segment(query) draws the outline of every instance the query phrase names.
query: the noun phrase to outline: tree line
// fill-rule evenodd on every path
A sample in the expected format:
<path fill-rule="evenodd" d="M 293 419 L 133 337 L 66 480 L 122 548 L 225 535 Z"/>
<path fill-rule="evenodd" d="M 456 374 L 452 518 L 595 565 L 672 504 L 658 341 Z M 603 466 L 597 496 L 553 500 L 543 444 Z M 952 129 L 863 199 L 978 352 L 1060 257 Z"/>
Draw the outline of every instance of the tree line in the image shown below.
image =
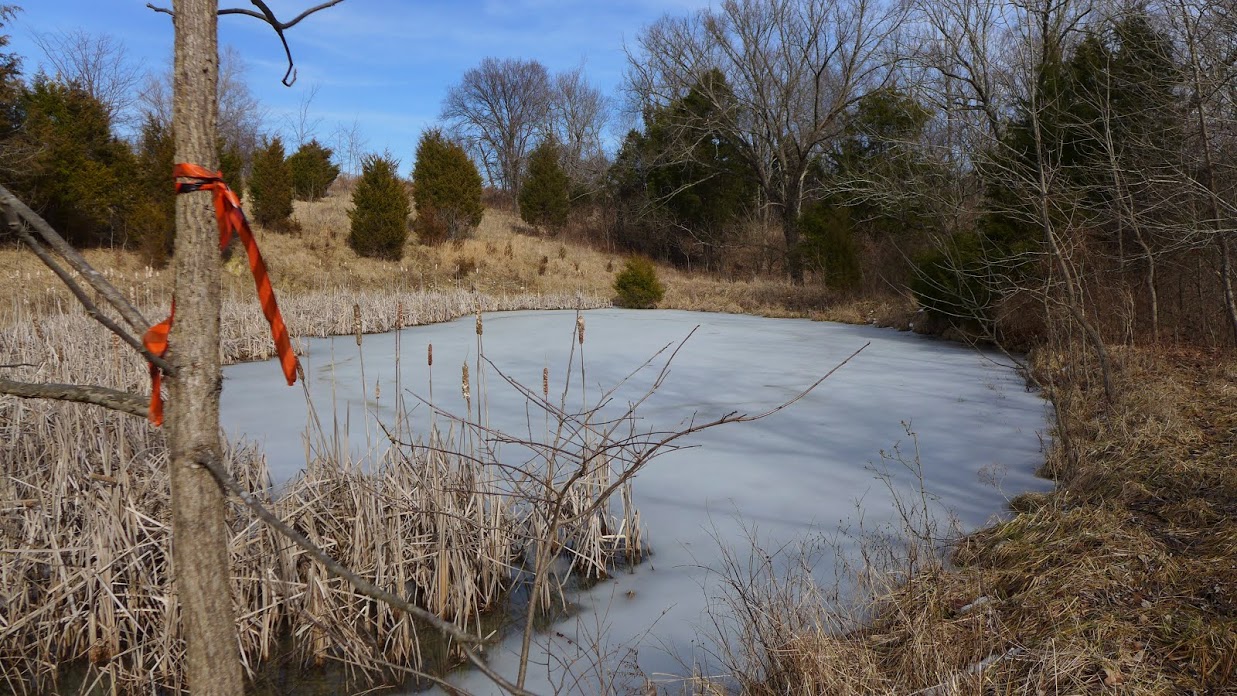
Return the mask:
<path fill-rule="evenodd" d="M 122 45 L 110 36 L 71 31 L 34 37 L 55 72 L 24 73 L 23 58 L 8 50 L 9 36 L 0 33 L 0 180 L 76 245 L 136 249 L 151 265 L 166 265 L 174 244 L 173 144 L 170 73 L 151 73 L 142 78 Z M 310 136 L 288 157 L 281 136 L 263 132 L 263 111 L 243 80 L 244 65 L 234 50 L 221 51 L 219 90 L 219 154 L 224 179 L 238 192 L 249 191 L 255 220 L 273 230 L 291 231 L 292 200 L 320 199 L 340 172 L 331 149 Z M 11 22 L 19 8 L 0 5 L 0 30 Z"/>
<path fill-rule="evenodd" d="M 468 234 L 480 219 L 481 201 L 516 206 L 527 223 L 549 233 L 571 228 L 585 240 L 691 268 L 741 277 L 773 273 L 847 294 L 910 291 L 930 314 L 990 338 L 1034 339 L 1056 325 L 1084 338 L 1098 356 L 1105 342 L 1174 337 L 1219 344 L 1237 340 L 1237 300 L 1233 287 L 1235 101 L 1232 15 L 1221 3 L 965 0 L 881 4 L 872 0 L 731 0 L 688 15 L 668 15 L 641 30 L 629 46 L 623 99 L 607 98 L 578 68 L 555 74 L 537 60 L 485 58 L 446 91 L 438 125 L 421 134 L 411 182 L 401 182 L 391 155 L 358 156 L 364 187 L 350 239 L 358 252 L 396 258 L 411 232 L 428 244 Z M 23 82 L 18 58 L 9 54 L 0 66 L 3 130 L 0 157 L 5 179 L 83 243 L 126 244 L 166 252 L 169 242 L 150 230 L 168 229 L 167 120 L 160 117 L 157 81 L 143 92 L 147 108 L 134 138 L 115 136 L 118 108 L 92 71 L 64 69 Z M 259 223 L 278 229 L 287 223 L 288 195 L 310 199 L 321 196 L 344 160 L 314 139 L 286 157 L 281 142 L 223 118 L 224 162 L 248 187 Z M 621 110 L 635 126 L 610 146 L 607 132 Z M 400 206 L 415 207 L 415 222 L 399 217 Z M 311 121 L 305 102 L 298 123 Z"/>
<path fill-rule="evenodd" d="M 486 59 L 449 90 L 441 113 L 449 135 L 470 153 L 490 184 L 524 205 L 524 189 L 555 201 L 539 226 L 561 228 L 572 214 L 586 239 L 687 267 L 743 277 L 773 272 L 849 294 L 911 291 L 929 314 L 983 336 L 1027 344 L 1055 327 L 1081 337 L 1099 354 L 1105 343 L 1168 338 L 1214 344 L 1237 341 L 1232 252 L 1237 183 L 1233 168 L 1237 134 L 1233 16 L 1223 3 L 964 0 L 886 4 L 867 0 L 729 0 L 691 15 L 668 15 L 642 30 L 629 46 L 624 107 L 637 122 L 608 157 L 583 160 L 568 113 L 594 120 L 579 132 L 602 133 L 613 110 L 597 92 L 587 101 L 597 109 L 576 109 L 560 84 L 580 81 L 576 72 L 554 80 L 537 61 Z"/>

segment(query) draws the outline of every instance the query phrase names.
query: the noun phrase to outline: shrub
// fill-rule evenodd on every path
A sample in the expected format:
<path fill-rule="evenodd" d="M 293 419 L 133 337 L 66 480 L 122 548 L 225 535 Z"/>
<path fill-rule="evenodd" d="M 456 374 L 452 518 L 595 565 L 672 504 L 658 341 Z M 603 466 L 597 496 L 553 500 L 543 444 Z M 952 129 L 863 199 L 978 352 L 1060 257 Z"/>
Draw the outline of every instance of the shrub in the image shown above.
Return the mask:
<path fill-rule="evenodd" d="M 617 293 L 616 304 L 622 307 L 643 309 L 655 307 L 664 295 L 664 288 L 658 278 L 652 261 L 644 257 L 636 256 L 628 259 L 623 269 L 614 280 L 614 288 Z"/>
<path fill-rule="evenodd" d="M 819 204 L 805 209 L 799 220 L 801 239 L 799 251 L 804 266 L 817 272 L 830 290 L 851 291 L 857 288 L 861 281 L 861 274 L 858 249 L 854 239 L 850 219 L 846 208 Z"/>
<path fill-rule="evenodd" d="M 421 243 L 437 244 L 447 240 L 467 237 L 480 223 L 483 213 L 481 177 L 472 161 L 460 146 L 446 139 L 438 129 L 425 131 L 418 144 L 413 174 L 413 194 L 417 215 L 414 225 Z"/>
<path fill-rule="evenodd" d="M 547 139 L 532 152 L 529 159 L 528 174 L 519 194 L 519 209 L 522 220 L 531 225 L 556 231 L 566 224 L 570 208 L 570 180 L 559 164 L 559 146 L 551 139 Z"/>
<path fill-rule="evenodd" d="M 953 320 L 974 321 L 982 324 L 987 321 L 996 298 L 986 277 L 988 264 L 980 234 L 968 232 L 954 236 L 939 247 L 917 258 L 911 288 L 919 305 L 936 316 Z"/>
<path fill-rule="evenodd" d="M 332 150 L 322 145 L 315 139 L 304 144 L 286 161 L 291 178 L 293 194 L 298 200 L 315 201 L 323 197 L 340 172 L 340 168 L 331 162 Z"/>
<path fill-rule="evenodd" d="M 408 221 L 410 206 L 405 185 L 398 175 L 398 162 L 390 156 L 369 155 L 362 161 L 362 174 L 355 187 L 353 194 L 353 208 L 347 212 L 352 223 L 347 243 L 358 255 L 393 260 L 401 260 L 408 233 Z"/>
<path fill-rule="evenodd" d="M 291 178 L 285 157 L 285 150 L 281 139 L 277 136 L 267 142 L 265 146 L 255 153 L 249 185 L 249 192 L 252 200 L 253 218 L 255 222 L 269 229 L 280 232 L 296 231 L 296 227 L 290 219 L 293 211 L 293 198 Z"/>

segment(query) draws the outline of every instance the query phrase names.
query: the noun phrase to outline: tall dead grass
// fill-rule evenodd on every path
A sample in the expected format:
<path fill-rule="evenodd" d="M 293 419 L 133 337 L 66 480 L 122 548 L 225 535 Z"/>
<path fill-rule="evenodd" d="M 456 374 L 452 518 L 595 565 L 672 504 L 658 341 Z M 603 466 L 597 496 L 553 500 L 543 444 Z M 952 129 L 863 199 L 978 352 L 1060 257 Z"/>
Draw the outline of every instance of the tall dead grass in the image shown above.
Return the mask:
<path fill-rule="evenodd" d="M 484 421 L 485 371 L 478 318 L 478 358 L 472 384 L 476 416 L 440 417 L 445 430 L 415 435 L 405 413 L 382 428 L 395 444 L 379 463 L 354 461 L 348 446 L 319 430 L 305 472 L 277 492 L 271 488 L 263 456 L 251 447 L 230 448 L 228 470 L 287 523 L 373 584 L 394 592 L 480 636 L 492 632 L 495 623 L 484 616 L 503 607 L 504 597 L 516 583 L 531 582 L 547 608 L 571 576 L 602 578 L 618 564 L 638 560 L 643 542 L 629 487 L 618 482 L 607 457 L 598 457 L 582 429 L 558 437 L 585 416 L 545 401 L 548 442 L 521 441 L 489 430 Z M 134 418 L 69 403 L 0 397 L 0 461 L 6 462 L 0 492 L 0 682 L 13 693 L 183 691 L 183 645 L 170 552 L 170 504 L 163 433 Z M 441 669 L 452 661 L 452 649 L 406 615 L 358 593 L 238 505 L 228 515 L 240 648 L 251 680 L 274 659 L 291 659 L 308 666 L 340 665 L 351 685 L 399 683 L 423 669 Z M 18 322 L 0 333 L 0 364 L 22 380 L 90 383 L 142 392 L 149 387 L 145 366 L 77 309 Z M 380 298 L 341 292 L 288 302 L 290 324 L 326 334 L 344 329 L 379 330 L 452 317 L 462 311 L 548 306 L 546 296 L 493 300 L 459 290 Z M 229 336 L 222 349 L 230 360 L 260 357 L 269 351 L 235 315 L 248 309 L 231 304 Z M 499 442 L 542 454 L 515 467 L 497 460 Z M 647 456 L 636 440 L 605 445 L 619 461 L 644 461 Z M 550 577 L 542 571 L 562 556 L 568 572 Z M 562 303 L 590 304 L 573 296 Z M 369 297 L 365 312 L 355 301 Z"/>
<path fill-rule="evenodd" d="M 1052 493 L 1025 495 L 1012 501 L 1015 516 L 960 539 L 945 563 L 923 553 L 923 527 L 907 524 L 896 544 L 883 535 L 868 539 L 856 561 L 859 594 L 843 597 L 816 583 L 805 570 L 810 554 L 792 554 L 789 562 L 775 563 L 756 551 L 749 560 L 731 556 L 722 576 L 728 588 L 717 616 L 718 651 L 744 694 L 897 694 L 946 695 L 1117 693 L 1126 694 L 1237 694 L 1237 456 L 1237 364 L 1230 355 L 1195 349 L 1120 349 L 1120 403 L 1108 407 L 1101 387 L 1084 378 L 1065 355 L 1042 349 L 1031 356 L 1030 369 L 1056 404 L 1060 424 L 1055 438 L 1071 446 L 1052 448 L 1044 471 L 1059 483 Z M 726 680 L 710 679 L 698 684 L 700 692 L 724 691 Z"/>

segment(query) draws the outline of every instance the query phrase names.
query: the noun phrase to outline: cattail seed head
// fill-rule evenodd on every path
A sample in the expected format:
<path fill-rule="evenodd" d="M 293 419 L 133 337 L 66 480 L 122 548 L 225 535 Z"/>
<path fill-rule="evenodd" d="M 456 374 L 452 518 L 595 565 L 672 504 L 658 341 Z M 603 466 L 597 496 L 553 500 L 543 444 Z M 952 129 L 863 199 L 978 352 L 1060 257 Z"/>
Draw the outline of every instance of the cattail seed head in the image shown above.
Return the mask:
<path fill-rule="evenodd" d="M 483 332 L 483 322 L 481 313 L 479 308 L 476 315 L 476 336 L 482 336 Z"/>
<path fill-rule="evenodd" d="M 548 367 L 543 367 L 543 394 L 547 400 L 548 399 L 549 383 L 549 372 Z"/>
<path fill-rule="evenodd" d="M 467 362 L 464 362 L 462 369 L 462 379 L 461 383 L 462 391 L 462 395 L 466 402 L 469 402 L 471 396 L 470 389 L 469 368 Z"/>
<path fill-rule="evenodd" d="M 577 334 L 579 344 L 582 345 L 585 340 L 585 321 L 582 314 L 578 314 L 576 322 Z"/>
<path fill-rule="evenodd" d="M 399 330 L 404 327 L 405 317 L 405 309 L 402 301 L 397 303 L 396 324 L 396 329 Z"/>
<path fill-rule="evenodd" d="M 375 379 L 375 383 L 374 396 L 375 400 L 380 399 L 381 394 L 380 381 Z"/>
<path fill-rule="evenodd" d="M 427 365 L 432 367 L 433 363 L 433 350 L 432 343 L 427 345 Z"/>
<path fill-rule="evenodd" d="M 353 311 L 353 330 L 357 345 L 362 346 L 362 333 L 361 312 L 359 304 L 354 304 Z"/>

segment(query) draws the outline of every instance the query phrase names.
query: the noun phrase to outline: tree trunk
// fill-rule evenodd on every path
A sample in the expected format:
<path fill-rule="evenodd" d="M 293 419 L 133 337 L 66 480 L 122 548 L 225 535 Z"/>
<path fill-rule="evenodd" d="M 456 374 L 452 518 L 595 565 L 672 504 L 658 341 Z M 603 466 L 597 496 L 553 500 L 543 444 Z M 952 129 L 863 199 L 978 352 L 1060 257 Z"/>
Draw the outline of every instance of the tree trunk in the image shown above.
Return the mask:
<path fill-rule="evenodd" d="M 1136 240 L 1143 252 L 1147 263 L 1147 268 L 1145 276 L 1145 282 L 1148 293 L 1150 317 L 1153 335 L 1153 343 L 1158 345 L 1161 339 L 1160 334 L 1159 303 L 1156 275 L 1156 259 L 1149 245 L 1140 231 L 1136 226 L 1135 230 Z"/>
<path fill-rule="evenodd" d="M 782 204 L 782 217 L 781 224 L 786 247 L 788 273 L 795 284 L 802 284 L 804 280 L 804 273 L 802 253 L 800 246 L 799 219 L 801 213 L 802 197 L 802 186 L 800 181 L 795 181 L 787 185 Z"/>
<path fill-rule="evenodd" d="M 201 461 L 220 461 L 219 404 L 221 369 L 219 351 L 220 281 L 218 234 L 209 191 L 179 195 L 176 208 L 175 289 L 175 319 L 170 333 L 168 358 L 178 375 L 169 381 L 168 414 L 166 424 L 170 463 L 175 581 L 187 647 L 187 688 L 195 695 L 241 695 L 243 687 L 229 575 L 228 537 L 224 493 Z M 217 168 L 216 143 L 218 70 L 216 0 L 176 0 L 175 7 L 174 124 L 176 161 Z"/>
<path fill-rule="evenodd" d="M 1220 232 L 1218 242 L 1220 253 L 1220 263 L 1221 285 L 1223 291 L 1230 329 L 1233 335 L 1234 346 L 1237 346 L 1237 294 L 1235 294 L 1232 278 L 1232 255 L 1229 240 L 1226 232 Z"/>

